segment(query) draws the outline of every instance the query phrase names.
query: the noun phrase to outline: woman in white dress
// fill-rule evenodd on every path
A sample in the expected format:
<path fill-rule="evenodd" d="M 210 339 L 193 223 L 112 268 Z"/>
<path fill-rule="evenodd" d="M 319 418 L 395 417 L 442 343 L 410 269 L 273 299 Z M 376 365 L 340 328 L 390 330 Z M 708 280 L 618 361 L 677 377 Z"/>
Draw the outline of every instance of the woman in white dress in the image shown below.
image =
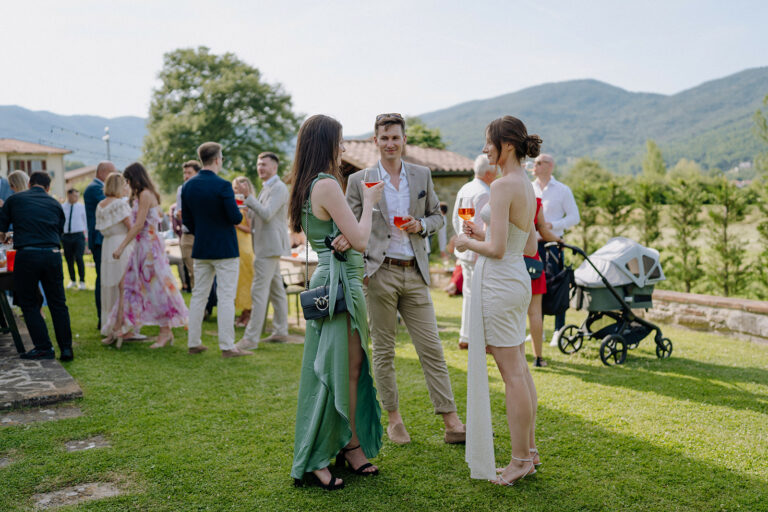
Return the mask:
<path fill-rule="evenodd" d="M 520 162 L 527 156 L 536 157 L 542 140 L 534 134 L 529 136 L 523 122 L 511 116 L 505 116 L 490 123 L 486 130 L 486 143 L 483 151 L 488 157 L 490 164 L 500 167 L 502 176 L 491 184 L 489 202 L 480 213 L 487 226 L 487 232 L 480 231 L 472 222 L 465 222 L 464 234 L 457 237 L 456 248 L 460 251 L 471 250 L 479 254 L 471 289 L 469 356 L 468 369 L 466 458 L 473 478 L 490 480 L 498 485 L 512 485 L 518 480 L 535 472 L 536 450 L 532 435 L 535 418 L 536 392 L 524 354 L 527 310 L 531 299 L 531 281 L 522 255 L 534 256 L 537 249 L 534 221 L 536 210 L 536 200 L 533 188 Z M 511 460 L 507 466 L 497 471 L 495 465 L 486 354 L 486 348 L 494 357 L 505 385 L 506 414 L 511 440 Z"/>
<path fill-rule="evenodd" d="M 124 178 L 118 173 L 111 173 L 105 181 L 104 190 L 106 198 L 97 205 L 95 226 L 103 235 L 102 253 L 106 256 L 101 258 L 101 311 L 110 312 L 119 299 L 121 293 L 120 286 L 132 250 L 124 251 L 119 260 L 111 257 L 112 253 L 119 247 L 130 227 L 131 208 L 125 198 L 130 190 Z M 109 345 L 117 340 L 113 337 L 103 339 L 104 344 Z"/>

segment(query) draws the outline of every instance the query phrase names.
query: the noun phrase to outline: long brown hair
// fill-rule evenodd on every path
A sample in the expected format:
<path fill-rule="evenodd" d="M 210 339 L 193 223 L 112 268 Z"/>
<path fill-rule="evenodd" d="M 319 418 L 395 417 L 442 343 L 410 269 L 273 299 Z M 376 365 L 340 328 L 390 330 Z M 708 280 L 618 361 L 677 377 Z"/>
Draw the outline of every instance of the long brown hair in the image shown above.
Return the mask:
<path fill-rule="evenodd" d="M 319 173 L 324 172 L 335 176 L 341 185 L 343 181 L 341 171 L 337 163 L 342 137 L 342 125 L 336 120 L 326 115 L 314 115 L 307 119 L 302 125 L 298 133 L 295 155 L 293 161 L 293 165 L 289 180 L 292 185 L 289 207 L 290 224 L 293 231 L 301 232 L 302 209 L 309 195 L 312 182 Z"/>
<path fill-rule="evenodd" d="M 138 199 L 142 191 L 149 190 L 156 198 L 159 204 L 160 202 L 160 196 L 149 176 L 145 168 L 140 163 L 136 162 L 126 167 L 123 173 L 123 177 L 128 183 L 133 193 L 133 197 Z"/>

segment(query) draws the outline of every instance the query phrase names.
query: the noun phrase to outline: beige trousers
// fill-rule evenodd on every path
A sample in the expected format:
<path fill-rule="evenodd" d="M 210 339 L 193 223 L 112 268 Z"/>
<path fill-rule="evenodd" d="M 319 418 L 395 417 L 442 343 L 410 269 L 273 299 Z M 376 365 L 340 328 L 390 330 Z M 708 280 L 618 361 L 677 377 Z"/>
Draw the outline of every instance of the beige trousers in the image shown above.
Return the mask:
<path fill-rule="evenodd" d="M 192 256 L 192 252 L 194 241 L 194 235 L 190 233 L 182 233 L 179 244 L 183 263 L 186 269 L 190 279 L 190 289 L 194 289 L 194 269 Z"/>
<path fill-rule="evenodd" d="M 268 303 L 272 302 L 274 311 L 273 324 L 274 335 L 283 336 L 288 335 L 288 324 L 287 320 L 288 310 L 287 296 L 279 266 L 280 257 L 256 257 L 254 261 L 254 275 L 251 290 L 252 306 L 250 319 L 243 335 L 243 339 L 256 343 L 260 340 L 267 312 Z"/>
<path fill-rule="evenodd" d="M 365 291 L 370 321 L 373 366 L 376 383 L 384 408 L 388 411 L 398 410 L 398 393 L 394 366 L 398 310 L 403 319 L 419 358 L 425 378 L 428 392 L 436 414 L 455 412 L 456 408 L 442 346 L 438 333 L 434 309 L 428 287 L 415 266 L 405 267 L 383 264 L 370 278 Z"/>

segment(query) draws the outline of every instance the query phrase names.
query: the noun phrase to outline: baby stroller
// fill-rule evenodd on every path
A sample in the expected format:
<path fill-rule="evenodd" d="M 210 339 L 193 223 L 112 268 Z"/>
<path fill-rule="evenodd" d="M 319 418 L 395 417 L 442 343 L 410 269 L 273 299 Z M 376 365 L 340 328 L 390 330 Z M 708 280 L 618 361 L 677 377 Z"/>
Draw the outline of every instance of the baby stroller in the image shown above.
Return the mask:
<path fill-rule="evenodd" d="M 566 325 L 557 332 L 558 346 L 563 354 L 573 354 L 581 348 L 585 337 L 602 340 L 599 353 L 602 361 L 606 366 L 625 363 L 628 348 L 633 350 L 650 333 L 655 331 L 656 354 L 659 359 L 669 358 L 672 352 L 672 342 L 663 336 L 661 328 L 634 314 L 633 309 L 648 309 L 652 307 L 652 295 L 654 284 L 665 279 L 660 264 L 658 251 L 643 246 L 627 238 L 617 237 L 611 239 L 601 248 L 588 257 L 581 248 L 565 244 L 561 245 L 584 257 L 584 262 L 574 271 L 575 285 L 571 295 L 571 306 L 577 309 L 586 309 L 589 313 L 582 326 Z"/>

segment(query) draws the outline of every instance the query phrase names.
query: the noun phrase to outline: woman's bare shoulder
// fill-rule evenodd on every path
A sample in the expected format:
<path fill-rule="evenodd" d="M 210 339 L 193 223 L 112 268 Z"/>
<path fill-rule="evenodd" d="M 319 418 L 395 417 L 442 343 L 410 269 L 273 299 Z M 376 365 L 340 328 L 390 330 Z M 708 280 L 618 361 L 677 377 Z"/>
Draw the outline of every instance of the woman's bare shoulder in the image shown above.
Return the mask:
<path fill-rule="evenodd" d="M 143 204 L 147 204 L 151 207 L 158 205 L 157 199 L 154 194 L 148 189 L 143 189 L 139 196 L 139 201 Z"/>

